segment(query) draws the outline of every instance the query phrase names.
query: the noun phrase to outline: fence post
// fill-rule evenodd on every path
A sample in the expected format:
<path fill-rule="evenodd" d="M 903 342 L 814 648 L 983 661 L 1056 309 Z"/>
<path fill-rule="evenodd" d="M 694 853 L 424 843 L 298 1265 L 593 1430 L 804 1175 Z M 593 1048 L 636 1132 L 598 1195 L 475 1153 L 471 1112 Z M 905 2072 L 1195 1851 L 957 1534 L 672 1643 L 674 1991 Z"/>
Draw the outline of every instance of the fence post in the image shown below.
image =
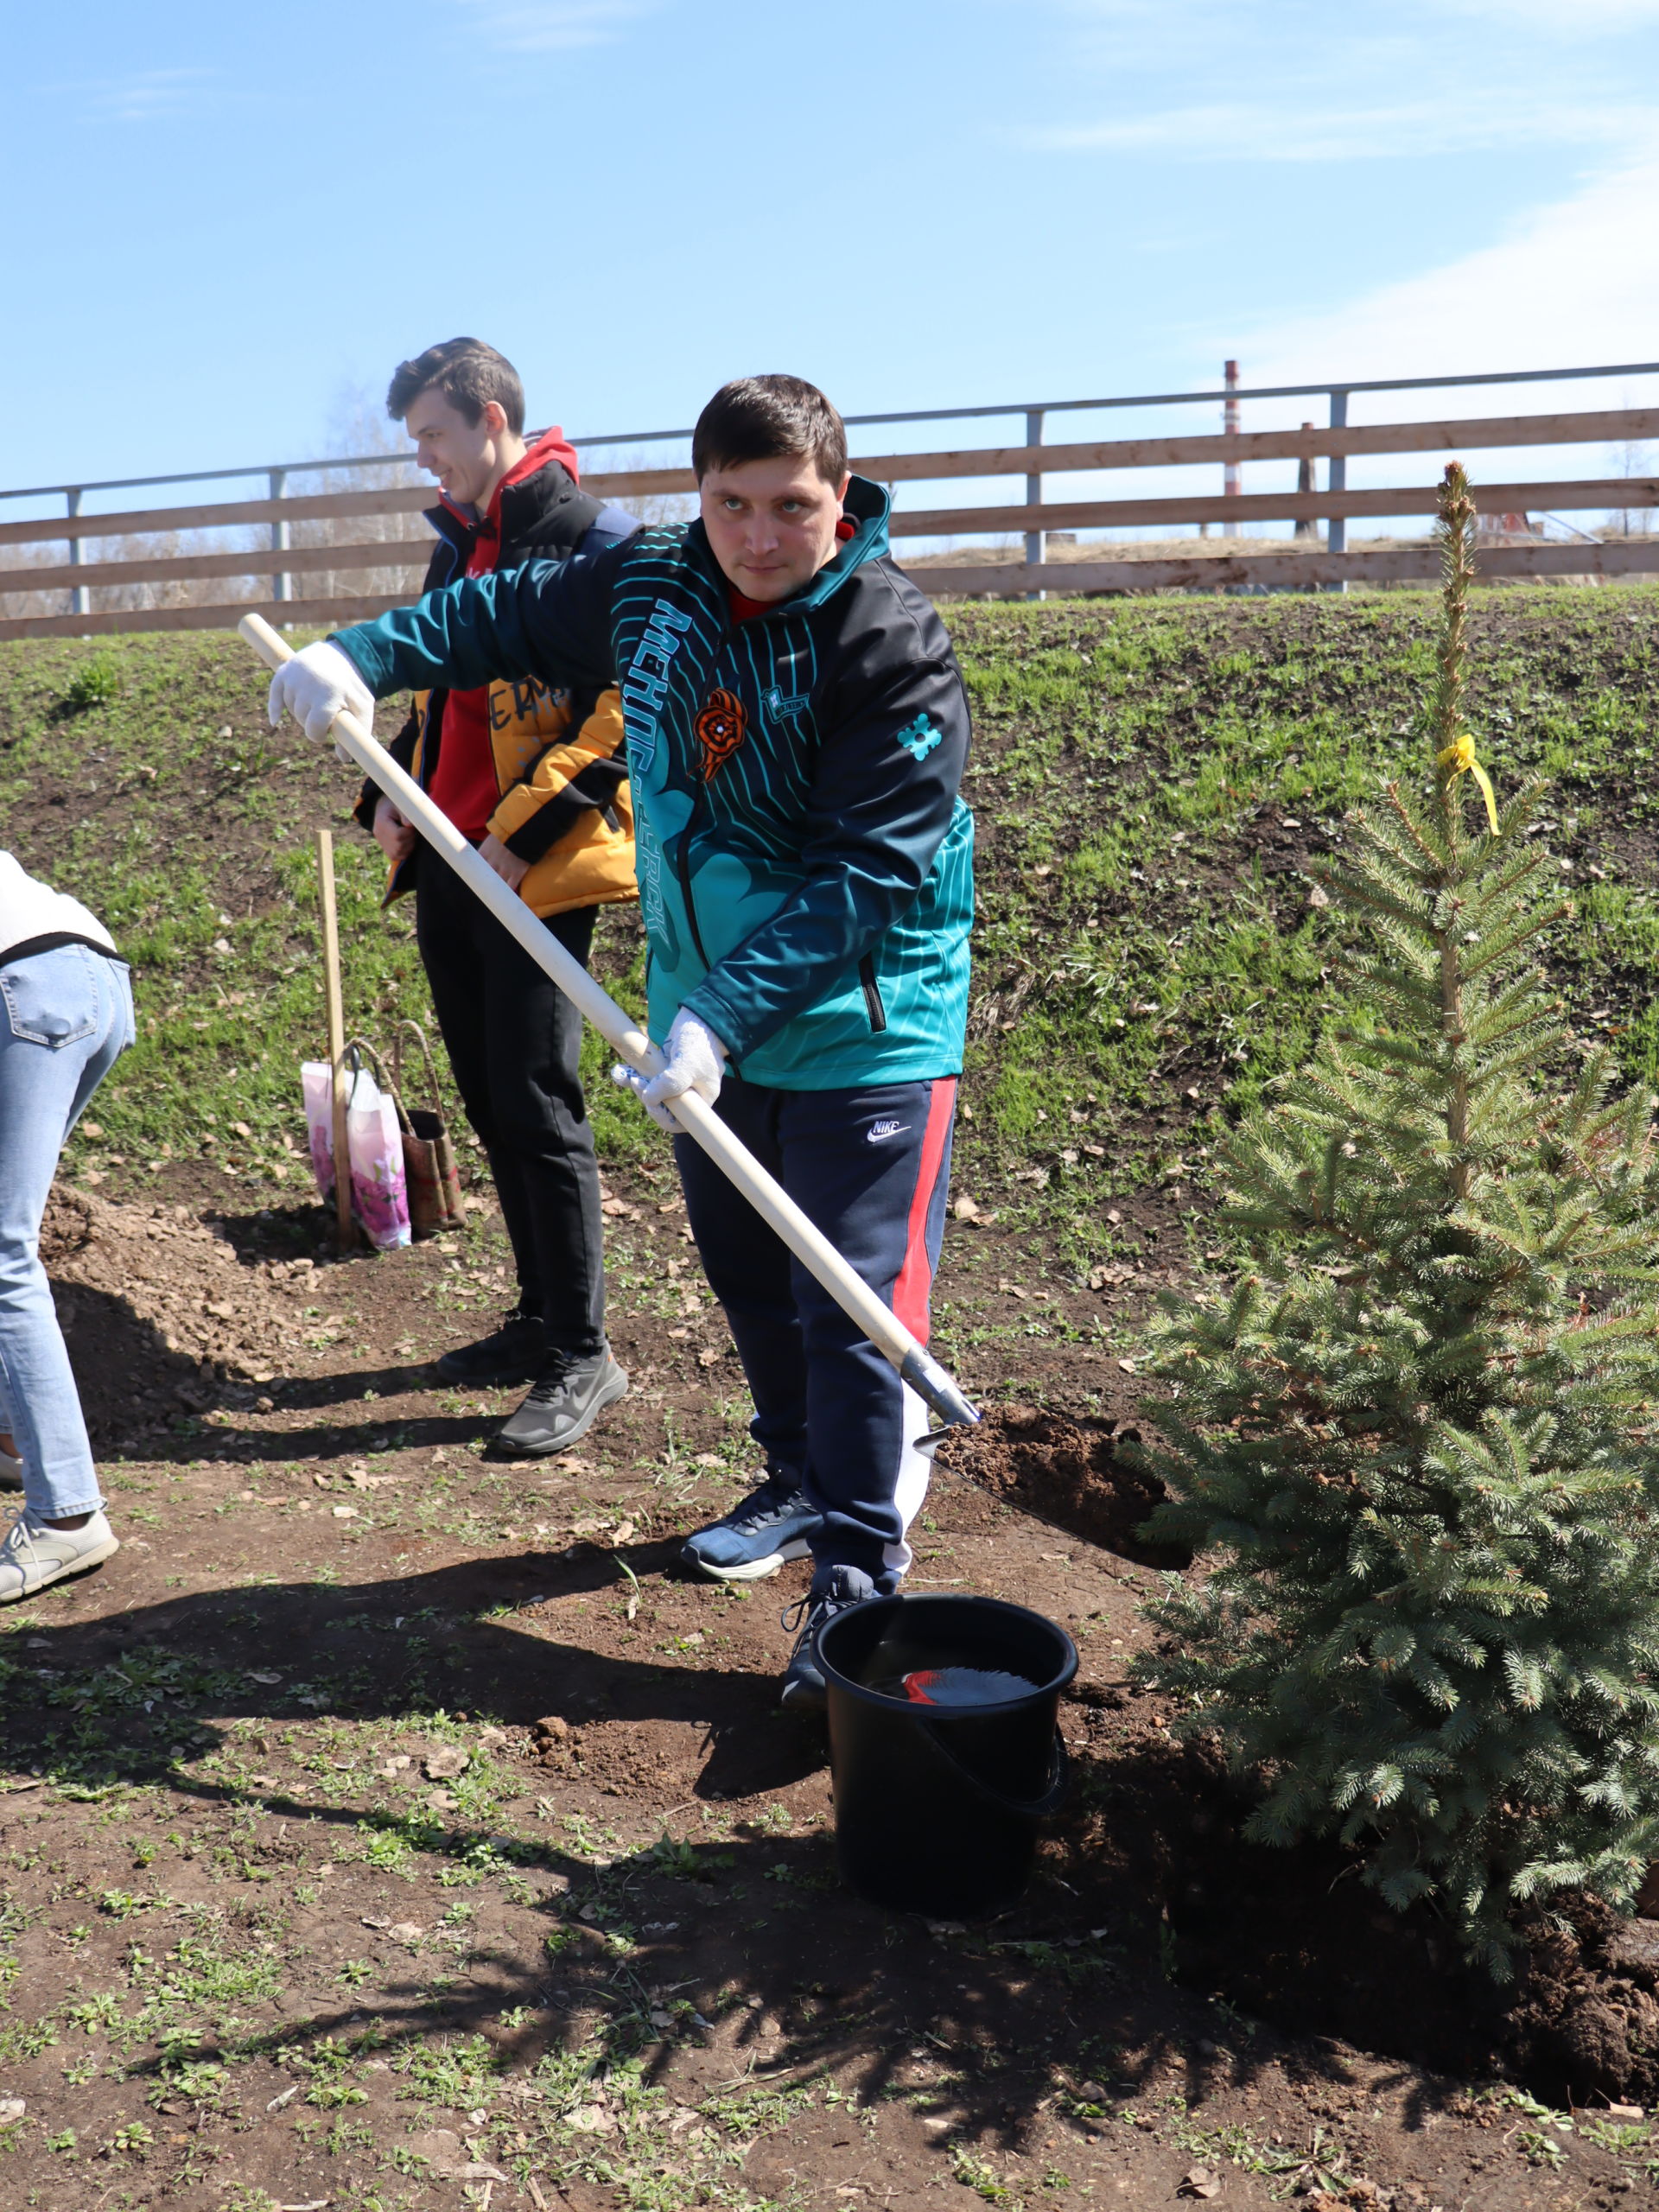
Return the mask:
<path fill-rule="evenodd" d="M 1332 388 L 1330 397 L 1330 427 L 1334 429 L 1347 427 L 1349 392 L 1346 388 Z M 1326 551 L 1334 554 L 1345 553 L 1345 517 L 1334 513 L 1327 518 Z M 1327 488 L 1332 494 L 1339 493 L 1346 488 L 1346 454 L 1332 454 L 1328 460 Z M 1326 588 L 1339 594 L 1346 592 L 1345 578 Z"/>
<path fill-rule="evenodd" d="M 1242 491 L 1242 474 L 1237 460 L 1230 458 L 1224 465 L 1224 499 L 1238 499 Z M 1229 396 L 1224 401 L 1224 435 L 1236 438 L 1240 429 L 1240 410 L 1237 397 Z M 1224 364 L 1224 385 L 1230 395 L 1236 392 L 1239 381 L 1237 360 L 1229 359 Z M 1229 537 L 1237 537 L 1240 525 L 1235 516 L 1223 521 L 1223 535 Z"/>
<path fill-rule="evenodd" d="M 1304 454 L 1300 459 L 1298 467 L 1297 493 L 1299 497 L 1312 497 L 1317 490 L 1315 465 L 1312 454 Z M 1299 516 L 1294 522 L 1292 537 L 1318 542 L 1318 524 L 1312 516 Z M 1301 426 L 1303 431 L 1312 431 L 1316 426 L 1311 422 L 1304 422 Z"/>
<path fill-rule="evenodd" d="M 1025 543 L 1026 562 L 1031 565 L 1041 565 L 1046 559 L 1046 533 L 1040 530 L 1027 532 Z M 1030 410 L 1026 416 L 1027 444 L 1030 447 L 1039 447 L 1044 441 L 1045 410 Z M 1039 472 L 1027 474 L 1026 480 L 1026 499 L 1027 505 L 1040 505 L 1043 502 L 1043 474 Z M 1027 596 L 1040 601 L 1046 595 L 1039 590 Z"/>
<path fill-rule="evenodd" d="M 86 615 L 90 610 L 90 592 L 86 586 L 77 584 L 72 588 L 69 613 L 77 615 Z M 68 562 L 71 566 L 82 565 L 82 541 L 77 534 L 68 537 Z M 67 492 L 67 515 L 72 518 L 78 517 L 81 512 L 82 489 L 75 488 Z"/>
<path fill-rule="evenodd" d="M 270 523 L 270 546 L 274 552 L 286 551 L 290 546 L 290 524 L 285 517 Z M 276 602 L 286 602 L 292 598 L 292 576 L 285 571 L 277 571 L 272 575 L 273 598 Z M 274 501 L 284 498 L 286 491 L 287 470 L 272 469 L 269 474 L 269 496 Z"/>

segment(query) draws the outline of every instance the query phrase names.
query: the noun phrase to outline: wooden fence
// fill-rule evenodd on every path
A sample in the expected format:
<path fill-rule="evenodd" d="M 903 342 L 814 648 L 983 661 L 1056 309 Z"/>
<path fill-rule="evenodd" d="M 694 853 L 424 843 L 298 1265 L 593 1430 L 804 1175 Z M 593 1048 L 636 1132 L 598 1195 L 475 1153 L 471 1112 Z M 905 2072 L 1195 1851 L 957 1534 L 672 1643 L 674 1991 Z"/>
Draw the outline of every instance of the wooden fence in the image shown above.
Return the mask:
<path fill-rule="evenodd" d="M 1164 435 L 1066 444 L 1040 443 L 858 456 L 855 470 L 890 486 L 1014 476 L 1027 479 L 1024 500 L 973 507 L 897 507 L 890 526 L 894 538 L 1025 535 L 1028 558 L 1020 563 L 922 559 L 910 568 L 918 586 L 936 596 L 1127 591 L 1163 588 L 1340 588 L 1351 582 L 1424 582 L 1437 573 L 1431 545 L 1347 552 L 1347 520 L 1423 517 L 1435 509 L 1437 468 L 1410 487 L 1348 489 L 1348 458 L 1579 445 L 1633 447 L 1659 434 L 1659 406 L 1211 435 Z M 405 602 L 417 592 L 433 539 L 425 527 L 394 537 L 295 545 L 294 529 L 322 524 L 331 538 L 353 522 L 413 517 L 434 500 L 431 486 L 399 485 L 0 523 L 0 600 L 60 591 L 73 595 L 67 611 L 0 618 L 0 639 L 228 626 L 252 607 L 276 623 L 320 626 L 362 618 Z M 1047 477 L 1197 465 L 1231 468 L 1256 462 L 1325 460 L 1331 465 L 1326 489 L 1052 501 L 1043 496 Z M 1042 534 L 1130 526 L 1172 531 L 1206 524 L 1233 534 L 1284 520 L 1329 525 L 1327 544 L 1308 537 L 1278 551 L 1136 558 L 1122 555 L 1058 562 L 1044 556 Z M 1642 511 L 1659 506 L 1659 475 L 1483 482 L 1475 468 L 1477 497 L 1484 513 Z M 1506 544 L 1482 553 L 1486 576 L 1622 575 L 1659 570 L 1659 538 L 1608 543 Z M 251 580 L 251 594 L 198 603 L 99 608 L 99 590 L 193 585 L 209 579 Z M 679 467 L 597 474 L 583 480 L 596 495 L 620 501 L 696 489 L 690 470 Z M 197 552 L 171 549 L 180 534 L 232 531 L 265 527 L 269 543 Z M 84 543 L 165 536 L 169 548 L 115 559 L 82 560 Z M 334 580 L 351 570 L 392 572 L 402 588 L 353 593 Z M 7 549 L 67 543 L 70 557 L 49 565 L 8 564 Z M 293 582 L 321 572 L 332 588 L 309 598 Z"/>

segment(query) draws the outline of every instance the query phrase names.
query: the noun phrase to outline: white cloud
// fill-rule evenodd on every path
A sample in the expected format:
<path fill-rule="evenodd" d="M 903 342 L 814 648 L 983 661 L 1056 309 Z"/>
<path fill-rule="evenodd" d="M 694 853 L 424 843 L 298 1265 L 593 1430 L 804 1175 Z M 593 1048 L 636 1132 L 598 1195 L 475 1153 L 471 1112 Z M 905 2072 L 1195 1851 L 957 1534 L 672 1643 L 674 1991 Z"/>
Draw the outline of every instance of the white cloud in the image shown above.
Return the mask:
<path fill-rule="evenodd" d="M 1516 22 L 1549 34 L 1576 38 L 1600 32 L 1614 34 L 1659 22 L 1659 0 L 1442 0 L 1442 3 L 1455 12 Z"/>
<path fill-rule="evenodd" d="M 514 52 L 562 51 L 607 44 L 620 35 L 627 23 L 649 12 L 653 0 L 461 0 L 461 4 L 473 10 L 481 29 L 498 46 Z"/>
<path fill-rule="evenodd" d="M 1573 195 L 1528 214 L 1500 241 L 1416 276 L 1361 294 L 1344 307 L 1264 329 L 1240 346 L 1248 385 L 1272 385 L 1347 375 L 1372 378 L 1457 373 L 1490 369 L 1585 365 L 1659 359 L 1659 330 L 1652 305 L 1659 295 L 1659 150 L 1653 149 L 1584 184 Z M 1622 394 L 1584 385 L 1570 398 L 1573 405 L 1618 406 Z M 1412 395 L 1405 419 L 1445 407 L 1446 398 Z M 1549 389 L 1549 404 L 1568 404 L 1568 394 Z"/>
<path fill-rule="evenodd" d="M 1659 0 L 1352 0 L 1335 11 L 1321 0 L 1049 0 L 1067 27 L 1071 92 L 1065 108 L 1021 136 L 1024 144 L 1049 152 L 1154 153 L 1185 160 L 1319 161 L 1396 157 L 1587 143 L 1605 154 L 1649 139 L 1659 106 L 1643 94 L 1659 80 L 1650 35 L 1637 50 L 1628 37 L 1659 28 Z"/>
<path fill-rule="evenodd" d="M 1247 160 L 1282 162 L 1417 156 L 1550 143 L 1630 142 L 1659 131 L 1659 109 L 1535 99 L 1494 92 L 1474 98 L 1433 98 L 1341 109 L 1309 102 L 1228 102 L 1173 107 L 1084 125 L 1052 127 L 1032 134 L 1028 142 L 1041 150 L 1158 152 L 1194 161 Z"/>
<path fill-rule="evenodd" d="M 1543 34 L 1581 38 L 1599 34 L 1616 35 L 1659 22 L 1659 0 L 1350 0 L 1349 9 L 1333 15 L 1319 0 L 1255 0 L 1246 8 L 1237 0 L 1053 0 L 1063 15 L 1089 28 L 1109 27 L 1116 35 L 1144 28 L 1157 36 L 1159 50 L 1167 56 L 1185 32 L 1202 27 L 1206 39 L 1259 52 L 1275 43 L 1282 52 L 1363 36 L 1367 16 L 1385 35 L 1423 47 L 1447 31 L 1450 18 L 1494 19 Z"/>

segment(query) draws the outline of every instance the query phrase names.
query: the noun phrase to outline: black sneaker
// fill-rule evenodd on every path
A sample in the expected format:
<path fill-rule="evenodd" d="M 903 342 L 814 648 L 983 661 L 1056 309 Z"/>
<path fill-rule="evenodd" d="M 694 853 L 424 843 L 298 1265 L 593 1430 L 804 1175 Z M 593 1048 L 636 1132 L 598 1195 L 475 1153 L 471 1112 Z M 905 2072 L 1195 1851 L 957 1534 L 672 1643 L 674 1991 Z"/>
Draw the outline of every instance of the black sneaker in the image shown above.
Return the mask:
<path fill-rule="evenodd" d="M 489 1336 L 443 1354 L 436 1363 L 436 1372 L 445 1381 L 463 1385 L 488 1386 L 511 1385 L 536 1380 L 547 1359 L 545 1327 L 541 1317 L 516 1306 L 505 1315 L 501 1323 Z"/>
<path fill-rule="evenodd" d="M 493 1457 L 517 1459 L 551 1455 L 566 1450 L 588 1433 L 599 1412 L 626 1394 L 628 1377 L 607 1349 L 598 1354 L 575 1359 L 565 1352 L 550 1354 L 524 1401 L 498 1433 L 490 1448 Z"/>
<path fill-rule="evenodd" d="M 816 1638 L 823 1625 L 840 1613 L 875 1596 L 872 1578 L 859 1569 L 840 1565 L 819 1569 L 810 1591 L 779 1617 L 784 1627 L 798 1630 L 781 1691 L 780 1703 L 787 1711 L 805 1713 L 823 1711 L 827 1702 L 826 1687 L 816 1652 Z"/>
<path fill-rule="evenodd" d="M 690 1535 L 681 1550 L 681 1561 L 701 1574 L 725 1583 L 762 1580 L 776 1573 L 785 1561 L 808 1555 L 811 1538 L 822 1525 L 822 1516 L 806 1503 L 799 1479 L 787 1471 L 769 1467 L 764 1480 L 721 1518 Z"/>

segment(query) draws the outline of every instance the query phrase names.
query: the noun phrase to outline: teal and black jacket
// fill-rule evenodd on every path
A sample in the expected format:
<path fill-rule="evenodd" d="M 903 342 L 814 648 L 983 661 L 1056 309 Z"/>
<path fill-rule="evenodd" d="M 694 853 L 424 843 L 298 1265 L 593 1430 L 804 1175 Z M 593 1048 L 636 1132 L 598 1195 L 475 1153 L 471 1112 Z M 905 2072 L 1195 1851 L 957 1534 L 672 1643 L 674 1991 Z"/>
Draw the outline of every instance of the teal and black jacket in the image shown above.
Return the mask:
<path fill-rule="evenodd" d="M 855 533 L 803 591 L 753 619 L 738 620 L 701 523 L 646 530 L 607 551 L 463 581 L 335 638 L 374 693 L 531 677 L 575 689 L 621 687 L 649 964 L 649 1032 L 659 1043 L 683 1005 L 721 1038 L 744 1079 L 798 1090 L 923 1080 L 962 1069 L 972 918 L 972 818 L 957 793 L 970 734 L 964 689 L 945 631 L 931 604 L 887 557 L 886 493 L 855 477 L 844 505 Z"/>

